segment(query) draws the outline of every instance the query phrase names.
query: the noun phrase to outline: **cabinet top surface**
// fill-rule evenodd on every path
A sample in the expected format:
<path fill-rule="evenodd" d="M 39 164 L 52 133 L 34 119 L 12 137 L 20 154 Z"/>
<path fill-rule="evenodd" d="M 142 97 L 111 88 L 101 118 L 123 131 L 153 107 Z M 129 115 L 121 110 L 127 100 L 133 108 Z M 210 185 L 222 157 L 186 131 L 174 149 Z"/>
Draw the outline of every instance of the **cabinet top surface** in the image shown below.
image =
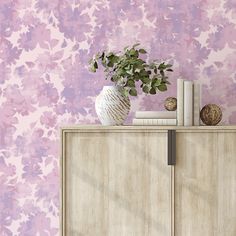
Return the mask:
<path fill-rule="evenodd" d="M 75 125 L 73 126 L 65 126 L 61 127 L 62 132 L 63 131 L 117 131 L 126 131 L 130 130 L 145 131 L 145 130 L 150 131 L 159 131 L 157 130 L 164 131 L 170 130 L 185 131 L 222 131 L 220 130 L 227 131 L 236 131 L 236 125 L 220 126 L 124 126 L 112 126 L 92 125 Z"/>

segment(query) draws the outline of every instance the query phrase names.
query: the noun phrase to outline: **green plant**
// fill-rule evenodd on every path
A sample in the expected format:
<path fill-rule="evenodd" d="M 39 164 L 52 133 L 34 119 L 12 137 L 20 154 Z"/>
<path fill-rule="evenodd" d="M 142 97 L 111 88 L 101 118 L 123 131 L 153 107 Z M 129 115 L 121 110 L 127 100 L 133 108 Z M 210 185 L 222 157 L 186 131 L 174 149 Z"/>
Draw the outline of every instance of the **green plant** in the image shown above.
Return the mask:
<path fill-rule="evenodd" d="M 129 95 L 133 96 L 137 96 L 137 90 L 136 88 L 137 82 L 141 82 L 140 86 L 145 94 L 156 94 L 158 90 L 161 91 L 167 91 L 167 85 L 170 84 L 167 77 L 166 72 L 172 72 L 173 70 L 171 69 L 172 65 L 164 62 L 159 63 L 155 60 L 149 63 L 143 60 L 140 56 L 147 53 L 145 49 L 139 47 L 139 44 L 136 44 L 131 47 L 126 47 L 123 52 L 116 53 L 112 52 L 106 52 L 104 51 L 95 55 L 89 62 L 90 66 L 90 71 L 96 72 L 98 68 L 100 63 L 105 67 L 104 71 L 106 75 L 106 79 L 109 79 L 122 88 L 122 92 L 127 96 Z"/>

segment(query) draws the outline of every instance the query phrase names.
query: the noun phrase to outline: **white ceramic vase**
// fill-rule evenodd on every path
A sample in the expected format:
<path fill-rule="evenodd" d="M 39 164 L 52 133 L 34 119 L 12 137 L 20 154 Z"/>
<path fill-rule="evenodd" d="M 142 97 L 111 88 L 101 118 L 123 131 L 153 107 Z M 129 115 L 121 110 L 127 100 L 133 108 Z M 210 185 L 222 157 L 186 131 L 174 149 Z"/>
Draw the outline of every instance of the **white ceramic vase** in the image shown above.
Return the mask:
<path fill-rule="evenodd" d="M 126 118 L 130 110 L 130 102 L 129 98 L 125 96 L 120 92 L 118 87 L 114 86 L 104 86 L 102 91 L 101 92 L 97 97 L 95 102 L 95 106 L 96 112 L 100 121 L 101 121 L 102 125 L 122 125 Z"/>

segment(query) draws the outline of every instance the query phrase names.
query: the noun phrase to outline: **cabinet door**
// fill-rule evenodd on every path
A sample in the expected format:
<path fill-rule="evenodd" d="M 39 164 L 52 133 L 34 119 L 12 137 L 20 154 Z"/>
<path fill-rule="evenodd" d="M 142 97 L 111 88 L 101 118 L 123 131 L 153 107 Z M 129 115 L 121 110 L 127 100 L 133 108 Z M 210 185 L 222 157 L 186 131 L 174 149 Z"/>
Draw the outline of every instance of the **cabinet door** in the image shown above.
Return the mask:
<path fill-rule="evenodd" d="M 64 139 L 63 174 L 63 236 L 170 236 L 171 232 L 171 167 L 167 165 L 167 132 L 126 132 L 111 132 L 65 132 Z"/>
<path fill-rule="evenodd" d="M 177 159 L 175 169 L 175 236 L 236 236 L 236 132 L 207 132 L 177 133 Z"/>

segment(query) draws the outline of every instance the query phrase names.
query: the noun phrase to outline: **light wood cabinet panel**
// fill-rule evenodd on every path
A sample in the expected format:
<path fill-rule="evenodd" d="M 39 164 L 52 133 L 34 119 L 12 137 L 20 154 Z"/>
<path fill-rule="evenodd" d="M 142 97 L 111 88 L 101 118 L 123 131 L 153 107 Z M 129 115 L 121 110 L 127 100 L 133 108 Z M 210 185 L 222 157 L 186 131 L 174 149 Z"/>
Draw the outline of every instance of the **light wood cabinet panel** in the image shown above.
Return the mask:
<path fill-rule="evenodd" d="M 236 236 L 236 132 L 212 132 L 202 133 L 198 132 L 186 133 L 177 133 L 177 156 L 174 179 L 175 189 L 174 203 L 175 207 L 175 236 Z"/>
<path fill-rule="evenodd" d="M 171 198 L 172 184 L 171 167 L 167 165 L 167 131 L 152 132 L 152 130 L 132 130 L 128 131 L 124 130 L 109 130 L 95 131 L 87 130 L 79 131 L 68 130 L 63 132 L 62 185 L 62 236 L 69 236 L 171 236 Z"/>
<path fill-rule="evenodd" d="M 62 236 L 236 236 L 236 126 L 208 127 L 175 127 L 176 132 L 176 136 L 168 141 L 167 131 L 174 127 L 143 126 L 139 127 L 129 126 L 115 127 L 93 126 L 81 126 L 62 129 L 62 201 L 61 228 Z M 167 166 L 167 157 L 171 163 L 176 166 Z M 175 152 L 174 140 L 176 140 L 176 161 L 174 157 Z M 167 152 L 167 146 L 171 147 L 170 156 Z M 170 132 L 173 136 L 175 132 Z"/>

